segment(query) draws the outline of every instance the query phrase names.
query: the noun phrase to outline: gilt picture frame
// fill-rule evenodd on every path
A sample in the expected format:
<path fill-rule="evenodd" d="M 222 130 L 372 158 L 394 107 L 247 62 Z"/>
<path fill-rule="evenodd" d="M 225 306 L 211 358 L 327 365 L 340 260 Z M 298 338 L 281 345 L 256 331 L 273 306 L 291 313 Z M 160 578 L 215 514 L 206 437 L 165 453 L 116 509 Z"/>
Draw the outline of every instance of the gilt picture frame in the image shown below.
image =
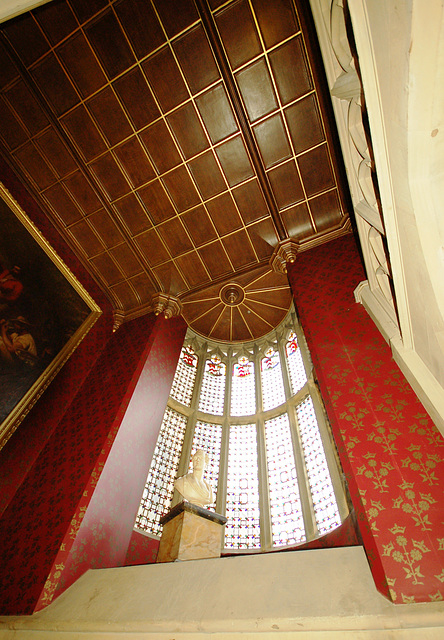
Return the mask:
<path fill-rule="evenodd" d="M 101 313 L 100 308 L 76 278 L 0 181 L 0 450 L 87 334 Z"/>

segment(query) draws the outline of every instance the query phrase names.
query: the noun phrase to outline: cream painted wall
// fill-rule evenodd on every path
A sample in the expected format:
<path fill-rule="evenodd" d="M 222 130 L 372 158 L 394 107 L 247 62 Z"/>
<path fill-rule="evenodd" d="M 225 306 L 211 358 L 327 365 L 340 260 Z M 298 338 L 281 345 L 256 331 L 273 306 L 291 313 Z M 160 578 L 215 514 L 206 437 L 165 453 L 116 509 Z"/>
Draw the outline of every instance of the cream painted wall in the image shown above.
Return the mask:
<path fill-rule="evenodd" d="M 357 118 L 362 103 L 360 91 L 356 89 L 356 73 L 345 35 L 342 0 L 310 0 L 331 91 L 368 276 L 368 280 L 356 293 L 391 346 L 394 357 L 437 426 L 444 435 L 444 216 L 442 212 L 444 200 L 444 10 L 442 0 L 429 0 L 425 12 L 423 0 L 348 0 L 369 124 L 382 208 L 379 212 L 367 174 L 373 161 L 362 134 L 363 129 Z M 390 265 L 384 264 L 383 241 L 388 245 Z M 395 295 L 391 301 L 388 286 L 391 281 Z"/>
<path fill-rule="evenodd" d="M 0 23 L 14 17 L 20 14 L 30 10 L 38 6 L 46 3 L 51 0 L 0 0 Z"/>

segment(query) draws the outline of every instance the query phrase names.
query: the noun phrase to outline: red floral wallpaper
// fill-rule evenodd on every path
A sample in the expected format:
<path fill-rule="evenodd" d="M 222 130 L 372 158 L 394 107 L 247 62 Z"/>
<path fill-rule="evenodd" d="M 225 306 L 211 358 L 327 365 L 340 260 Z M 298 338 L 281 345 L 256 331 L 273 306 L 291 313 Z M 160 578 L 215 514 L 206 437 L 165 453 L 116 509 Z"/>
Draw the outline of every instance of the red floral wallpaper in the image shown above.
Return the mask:
<path fill-rule="evenodd" d="M 289 268 L 289 277 L 301 322 L 304 329 L 357 514 L 358 523 L 377 587 L 397 603 L 403 603 L 442 600 L 444 595 L 444 508 L 442 498 L 444 478 L 444 440 L 391 357 L 390 350 L 363 307 L 354 301 L 353 290 L 365 277 L 353 237 L 346 236 L 303 254 Z"/>
<path fill-rule="evenodd" d="M 154 563 L 156 561 L 159 544 L 159 540 L 147 536 L 135 530 L 133 530 L 130 541 L 125 562 L 125 566 L 148 564 Z"/>

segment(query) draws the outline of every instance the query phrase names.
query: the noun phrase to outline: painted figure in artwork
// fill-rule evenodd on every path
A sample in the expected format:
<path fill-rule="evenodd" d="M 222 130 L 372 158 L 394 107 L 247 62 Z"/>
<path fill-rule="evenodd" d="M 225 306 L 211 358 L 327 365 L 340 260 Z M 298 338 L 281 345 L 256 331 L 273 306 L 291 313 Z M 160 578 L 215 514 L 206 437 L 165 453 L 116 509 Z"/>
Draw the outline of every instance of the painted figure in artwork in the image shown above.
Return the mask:
<path fill-rule="evenodd" d="M 209 482 L 203 479 L 204 472 L 209 461 L 209 455 L 199 448 L 192 457 L 193 471 L 182 477 L 177 479 L 175 483 L 175 487 L 182 496 L 188 501 L 198 506 L 204 507 L 213 503 L 214 499 L 213 490 Z"/>

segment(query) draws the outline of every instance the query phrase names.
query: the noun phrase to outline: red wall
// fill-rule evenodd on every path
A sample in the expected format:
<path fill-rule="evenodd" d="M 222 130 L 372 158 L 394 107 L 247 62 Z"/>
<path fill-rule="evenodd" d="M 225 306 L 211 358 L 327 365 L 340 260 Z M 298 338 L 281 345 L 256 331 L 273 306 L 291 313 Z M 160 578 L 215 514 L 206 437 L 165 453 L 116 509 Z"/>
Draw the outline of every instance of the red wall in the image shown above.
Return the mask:
<path fill-rule="evenodd" d="M 299 316 L 304 329 L 356 511 L 360 530 L 378 589 L 397 603 L 438 601 L 444 597 L 444 509 L 442 497 L 444 482 L 444 441 L 393 360 L 390 350 L 363 307 L 354 301 L 353 291 L 360 282 L 366 279 L 353 237 L 347 236 L 300 255 L 295 263 L 289 266 L 289 280 L 292 287 Z"/>
<path fill-rule="evenodd" d="M 115 562 L 124 563 L 135 515 L 136 492 L 140 498 L 185 330 L 185 323 L 180 319 L 165 321 L 162 317 L 147 316 L 123 325 L 116 333 L 112 333 L 112 310 L 106 298 L 45 217 L 0 159 L 0 176 L 5 185 L 103 310 L 102 315 L 0 453 L 0 558 L 1 566 L 0 597 L 0 614 L 28 614 L 50 601 L 51 597 L 90 566 L 108 566 Z M 134 399 L 121 437 L 116 437 L 134 391 Z M 85 548 L 80 555 L 79 529 L 88 536 Z M 105 542 L 104 527 L 107 535 L 112 531 L 115 537 L 112 544 Z M 119 520 L 119 509 L 124 509 L 123 526 L 114 527 Z M 135 450 L 145 453 L 135 462 Z M 97 498 L 91 500 L 97 483 Z M 104 497 L 112 492 L 106 505 Z M 115 473 L 121 477 L 115 482 Z"/>
<path fill-rule="evenodd" d="M 156 561 L 159 545 L 159 540 L 155 538 L 152 538 L 137 531 L 133 530 L 125 562 L 125 566 L 137 565 L 154 563 Z"/>

